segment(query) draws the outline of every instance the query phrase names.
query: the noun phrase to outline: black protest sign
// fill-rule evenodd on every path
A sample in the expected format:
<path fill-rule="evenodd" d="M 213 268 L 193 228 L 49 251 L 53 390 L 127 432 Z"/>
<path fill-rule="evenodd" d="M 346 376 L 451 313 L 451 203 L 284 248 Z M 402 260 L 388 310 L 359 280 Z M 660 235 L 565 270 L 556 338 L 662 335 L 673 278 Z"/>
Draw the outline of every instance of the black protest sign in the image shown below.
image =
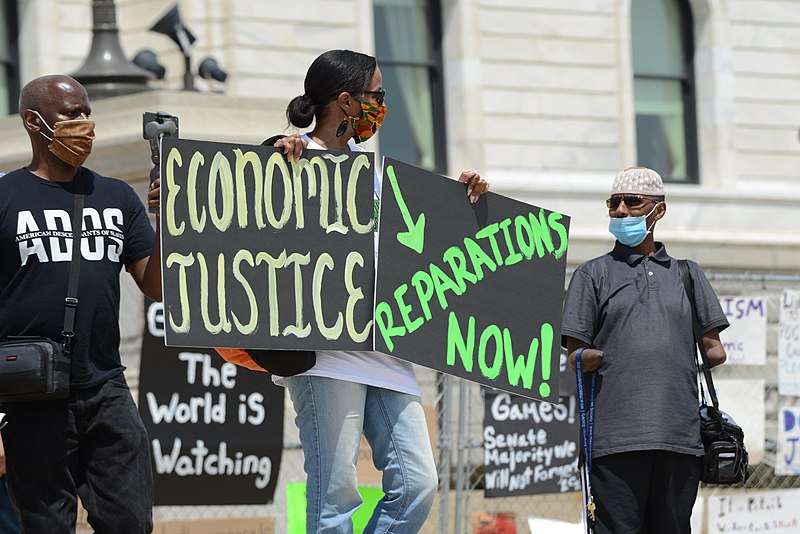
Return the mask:
<path fill-rule="evenodd" d="M 561 321 L 568 238 L 569 217 L 491 193 L 482 196 L 476 204 L 470 204 L 465 192 L 465 184 L 386 158 L 383 172 L 375 318 L 375 349 L 437 370 L 517 394 L 557 403 Z"/>
<path fill-rule="evenodd" d="M 161 163 L 161 219 L 162 263 L 167 345 L 295 349 L 371 349 L 374 280 L 374 165 L 372 153 L 305 151 L 299 162 L 288 162 L 280 150 L 268 147 L 172 139 L 163 139 Z"/>
<path fill-rule="evenodd" d="M 155 486 L 155 505 L 197 505 L 262 504 L 272 501 L 276 488 L 283 447 L 284 389 L 271 383 L 269 375 L 245 369 L 226 362 L 211 349 L 166 347 L 163 342 L 164 317 L 162 304 L 148 301 L 145 306 L 146 314 L 139 379 L 139 411 L 148 433 Z"/>
<path fill-rule="evenodd" d="M 568 354 L 566 349 L 562 348 L 560 357 L 559 388 L 559 398 L 561 402 L 563 399 L 572 396 L 577 396 L 577 390 L 576 373 L 571 368 L 568 363 Z"/>
<path fill-rule="evenodd" d="M 483 424 L 485 480 L 485 497 L 503 497 L 581 491 L 579 467 L 579 426 L 576 414 L 576 400 L 574 396 L 565 399 L 563 404 L 554 405 L 484 388 L 484 420 Z"/>

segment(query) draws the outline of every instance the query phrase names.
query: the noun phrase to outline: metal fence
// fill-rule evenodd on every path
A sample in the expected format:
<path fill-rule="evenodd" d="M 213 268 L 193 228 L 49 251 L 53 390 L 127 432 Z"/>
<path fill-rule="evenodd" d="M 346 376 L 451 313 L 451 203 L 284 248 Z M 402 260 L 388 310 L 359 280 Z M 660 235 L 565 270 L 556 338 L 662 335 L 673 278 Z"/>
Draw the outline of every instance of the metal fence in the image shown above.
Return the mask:
<path fill-rule="evenodd" d="M 442 432 L 440 438 L 440 469 L 442 480 L 436 529 L 430 532 L 449 533 L 471 533 L 470 516 L 474 511 L 511 512 L 516 519 L 518 533 L 530 532 L 527 522 L 529 515 L 572 522 L 580 521 L 582 504 L 578 493 L 542 496 L 488 499 L 484 498 L 482 425 L 483 405 L 480 386 L 443 375 L 440 380 Z M 800 488 L 800 476 L 776 476 L 774 472 L 778 427 L 778 411 L 781 406 L 799 406 L 798 398 L 778 395 L 777 379 L 778 325 L 781 299 L 784 289 L 800 289 L 800 275 L 754 273 L 706 272 L 708 277 L 719 296 L 763 297 L 767 305 L 767 361 L 765 365 L 724 365 L 714 370 L 715 379 L 764 379 L 764 412 L 760 413 L 760 405 L 752 406 L 752 413 L 732 413 L 739 422 L 764 417 L 763 459 L 751 466 L 751 476 L 745 485 L 732 487 L 702 486 L 700 492 L 702 497 L 755 490 Z M 699 533 L 707 532 L 705 518 L 701 518 Z M 447 457 L 451 466 L 447 470 Z"/>
<path fill-rule="evenodd" d="M 418 367 L 418 375 L 425 403 L 436 406 L 437 427 L 435 451 L 440 478 L 440 488 L 436 502 L 423 533 L 471 533 L 470 515 L 477 511 L 513 513 L 519 534 L 530 532 L 527 522 L 529 515 L 572 522 L 581 521 L 580 493 L 489 499 L 484 497 L 482 424 L 483 402 L 479 385 Z M 701 487 L 701 496 L 765 489 L 800 488 L 800 477 L 775 475 L 774 471 L 778 426 L 778 411 L 781 406 L 800 405 L 797 398 L 780 396 L 777 389 L 778 322 L 781 298 L 784 289 L 800 289 L 800 276 L 765 273 L 706 272 L 718 295 L 763 297 L 767 304 L 767 364 L 762 366 L 724 365 L 714 371 L 715 378 L 764 379 L 764 412 L 747 414 L 732 414 L 739 420 L 763 416 L 764 430 L 763 459 L 752 467 L 751 477 L 743 487 Z M 269 516 L 275 517 L 275 532 L 287 532 L 285 486 L 292 482 L 304 482 L 302 456 L 290 402 L 287 397 L 284 443 L 285 451 L 274 502 L 268 505 L 250 506 L 157 507 L 154 514 L 157 521 L 187 519 Z M 141 302 L 137 288 L 126 283 L 124 287 L 123 316 L 123 361 L 129 368 L 128 375 L 134 389 L 137 382 L 138 358 L 137 338 L 141 336 L 142 320 L 134 316 L 137 306 L 129 303 Z M 704 519 L 700 533 L 707 532 Z M 263 432 L 269 432 L 269 425 L 264 425 Z"/>

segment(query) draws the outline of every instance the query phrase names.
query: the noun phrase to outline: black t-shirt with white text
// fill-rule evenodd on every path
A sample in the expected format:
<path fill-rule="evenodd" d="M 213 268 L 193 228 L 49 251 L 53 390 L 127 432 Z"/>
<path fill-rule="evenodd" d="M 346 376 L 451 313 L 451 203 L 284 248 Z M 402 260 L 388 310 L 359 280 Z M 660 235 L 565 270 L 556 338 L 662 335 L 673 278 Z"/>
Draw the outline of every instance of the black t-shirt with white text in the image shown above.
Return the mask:
<path fill-rule="evenodd" d="M 120 270 L 151 254 L 155 235 L 141 201 L 129 185 L 121 181 L 105 177 L 81 167 L 74 181 L 66 183 L 51 182 L 40 178 L 23 168 L 0 177 L 0 338 L 12 335 L 44 336 L 61 342 L 71 259 L 75 182 L 82 179 L 84 199 L 77 315 L 74 328 L 71 385 L 78 389 L 96 386 L 123 370 L 119 353 L 119 332 Z"/>

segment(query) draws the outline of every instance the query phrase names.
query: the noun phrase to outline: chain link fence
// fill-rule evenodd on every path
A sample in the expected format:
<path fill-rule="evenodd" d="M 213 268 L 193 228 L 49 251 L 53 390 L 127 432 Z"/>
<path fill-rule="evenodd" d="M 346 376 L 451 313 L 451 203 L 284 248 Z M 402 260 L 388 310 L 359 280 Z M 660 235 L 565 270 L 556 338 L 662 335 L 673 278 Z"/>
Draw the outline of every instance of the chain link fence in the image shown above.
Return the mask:
<path fill-rule="evenodd" d="M 435 406 L 436 419 L 435 452 L 439 468 L 440 490 L 423 533 L 472 533 L 471 514 L 478 511 L 510 513 L 514 515 L 518 533 L 529 533 L 528 517 L 533 516 L 577 523 L 581 517 L 581 495 L 576 492 L 535 496 L 494 498 L 488 499 L 484 497 L 483 401 L 480 385 L 417 367 L 424 403 Z M 763 297 L 767 305 L 767 359 L 765 365 L 724 365 L 714 370 L 714 378 L 721 383 L 727 379 L 764 380 L 764 411 L 758 403 L 752 407 L 752 413 L 732 413 L 739 422 L 763 417 L 764 431 L 763 455 L 758 463 L 751 462 L 751 476 L 745 485 L 737 487 L 701 487 L 700 495 L 704 497 L 757 490 L 800 488 L 800 476 L 776 476 L 774 472 L 778 431 L 778 412 L 780 407 L 800 405 L 796 397 L 779 396 L 777 385 L 778 324 L 782 294 L 785 289 L 800 290 L 800 275 L 761 273 L 706 272 L 719 296 Z M 286 484 L 304 481 L 302 453 L 293 419 L 293 411 L 287 394 L 284 428 L 284 453 L 274 503 L 255 506 L 156 506 L 155 521 L 271 516 L 275 518 L 275 532 L 287 533 Z M 128 282 L 123 282 L 122 333 L 123 361 L 128 368 L 127 375 L 135 395 L 138 383 L 138 365 L 142 327 L 141 298 L 137 288 Z M 706 521 L 702 520 L 702 533 L 706 532 Z M 265 424 L 262 431 L 270 432 L 269 424 Z M 746 435 L 749 428 L 743 424 Z"/>
<path fill-rule="evenodd" d="M 518 534 L 530 532 L 527 522 L 529 515 L 570 522 L 580 522 L 582 510 L 580 493 L 492 499 L 484 498 L 482 421 L 483 405 L 480 386 L 447 376 L 441 376 L 441 412 L 444 443 L 439 446 L 449 450 L 450 470 L 442 475 L 439 505 L 438 533 L 471 533 L 470 516 L 475 511 L 510 512 L 515 516 Z M 778 412 L 781 406 L 799 406 L 798 398 L 778 395 L 778 326 L 781 299 L 784 289 L 800 290 L 800 275 L 759 273 L 706 272 L 708 277 L 719 296 L 763 297 L 767 308 L 767 356 L 765 365 L 724 365 L 714 370 L 714 379 L 722 385 L 726 379 L 764 380 L 764 411 L 757 402 L 748 413 L 731 413 L 748 434 L 748 428 L 744 422 L 763 418 L 764 430 L 763 455 L 756 451 L 756 458 L 761 457 L 758 463 L 751 462 L 751 475 L 744 485 L 730 487 L 702 485 L 700 495 L 704 497 L 757 490 L 800 488 L 800 477 L 774 475 L 778 430 Z M 699 522 L 701 534 L 707 532 L 706 521 Z"/>

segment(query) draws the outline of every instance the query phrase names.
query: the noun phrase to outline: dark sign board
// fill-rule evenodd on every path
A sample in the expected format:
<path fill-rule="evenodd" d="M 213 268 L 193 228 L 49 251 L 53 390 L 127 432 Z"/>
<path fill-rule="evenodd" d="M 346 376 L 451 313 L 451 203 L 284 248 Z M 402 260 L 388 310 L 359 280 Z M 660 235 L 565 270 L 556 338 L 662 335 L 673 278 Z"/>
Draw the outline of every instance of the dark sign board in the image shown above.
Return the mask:
<path fill-rule="evenodd" d="M 492 193 L 484 194 L 475 205 L 469 203 L 462 183 L 386 158 L 383 172 L 375 318 L 375 349 L 402 359 L 515 394 L 557 402 L 561 327 L 569 217 Z"/>
<path fill-rule="evenodd" d="M 565 398 L 563 404 L 555 405 L 536 401 L 483 387 L 484 399 L 484 437 L 485 494 L 486 498 L 572 492 L 581 490 L 580 474 L 578 465 L 580 444 L 576 397 Z"/>
<path fill-rule="evenodd" d="M 163 293 L 166 313 L 166 343 L 171 346 L 297 349 L 371 350 L 371 329 L 374 282 L 374 158 L 371 153 L 306 151 L 297 163 L 288 162 L 281 151 L 270 147 L 164 138 L 161 155 L 161 222 Z"/>
<path fill-rule="evenodd" d="M 562 347 L 560 361 L 559 386 L 559 402 L 562 402 L 564 398 L 577 395 L 577 387 L 575 371 L 572 370 L 568 363 L 568 355 L 566 349 Z"/>
<path fill-rule="evenodd" d="M 149 437 L 155 485 L 155 505 L 199 505 L 264 504 L 272 501 L 276 488 L 283 446 L 284 389 L 273 384 L 267 374 L 248 370 L 226 362 L 211 349 L 167 347 L 163 343 L 164 317 L 162 304 L 145 301 L 146 318 L 143 339 L 139 381 L 139 410 Z"/>

